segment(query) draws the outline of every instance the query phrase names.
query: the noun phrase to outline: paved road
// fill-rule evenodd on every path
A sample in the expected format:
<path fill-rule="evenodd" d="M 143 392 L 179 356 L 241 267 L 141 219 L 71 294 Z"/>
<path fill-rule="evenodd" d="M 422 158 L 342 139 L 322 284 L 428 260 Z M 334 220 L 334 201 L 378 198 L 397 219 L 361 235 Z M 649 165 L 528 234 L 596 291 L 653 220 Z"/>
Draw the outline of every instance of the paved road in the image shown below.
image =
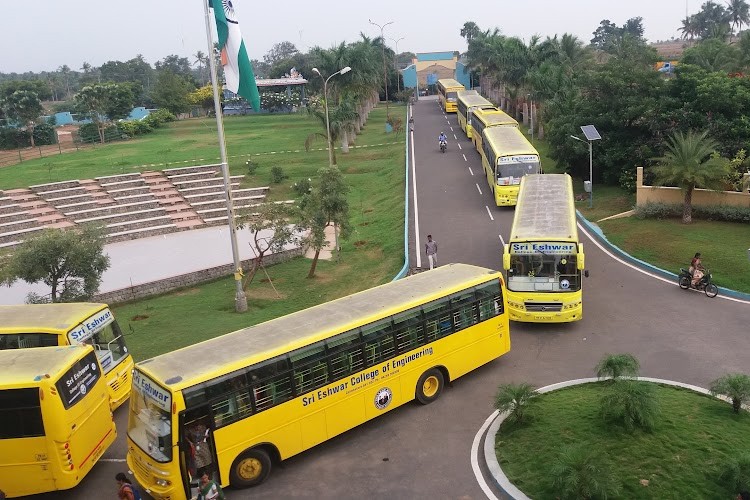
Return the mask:
<path fill-rule="evenodd" d="M 750 360 L 747 344 L 750 305 L 683 291 L 673 284 L 650 277 L 618 262 L 584 236 L 590 278 L 584 284 L 584 320 L 568 325 L 512 324 L 512 352 L 456 381 L 430 406 L 407 405 L 285 462 L 263 486 L 252 490 L 227 492 L 230 499 L 261 498 L 349 498 L 485 499 L 472 471 L 470 449 L 474 436 L 492 410 L 491 401 L 498 384 L 513 381 L 541 385 L 593 375 L 593 367 L 605 353 L 631 352 L 642 362 L 641 375 L 677 380 L 702 386 L 727 372 L 747 370 Z M 411 208 L 417 201 L 419 234 L 411 233 L 411 262 L 416 262 L 417 237 L 421 248 L 429 231 L 439 243 L 439 262 L 465 262 L 499 269 L 501 265 L 500 235 L 508 237 L 513 210 L 493 207 L 477 154 L 462 134 L 453 114 L 446 119 L 434 101 L 422 99 L 415 107 L 416 201 L 412 190 Z M 102 462 L 74 493 L 52 495 L 48 498 L 99 498 L 102 491 L 114 491 L 111 479 L 125 464 Z M 451 125 L 456 135 L 443 155 L 436 146 L 439 131 L 451 132 Z M 120 459 L 125 451 L 120 443 L 105 458 Z M 123 436 L 125 411 L 119 410 L 117 422 Z"/>

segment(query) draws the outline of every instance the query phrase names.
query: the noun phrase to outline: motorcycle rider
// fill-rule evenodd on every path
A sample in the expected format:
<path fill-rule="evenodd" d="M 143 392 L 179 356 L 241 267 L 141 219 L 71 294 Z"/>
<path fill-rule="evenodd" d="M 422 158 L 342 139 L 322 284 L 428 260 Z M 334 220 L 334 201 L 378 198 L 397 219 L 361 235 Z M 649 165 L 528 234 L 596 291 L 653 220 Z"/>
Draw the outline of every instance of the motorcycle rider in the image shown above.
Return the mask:
<path fill-rule="evenodd" d="M 441 131 L 441 132 L 438 138 L 439 145 L 442 145 L 444 142 L 447 147 L 447 137 L 444 132 Z"/>
<path fill-rule="evenodd" d="M 691 261 L 691 264 L 688 271 L 692 274 L 691 286 L 695 288 L 698 284 L 704 275 L 704 268 L 702 265 L 701 255 L 698 251 L 695 255 Z"/>

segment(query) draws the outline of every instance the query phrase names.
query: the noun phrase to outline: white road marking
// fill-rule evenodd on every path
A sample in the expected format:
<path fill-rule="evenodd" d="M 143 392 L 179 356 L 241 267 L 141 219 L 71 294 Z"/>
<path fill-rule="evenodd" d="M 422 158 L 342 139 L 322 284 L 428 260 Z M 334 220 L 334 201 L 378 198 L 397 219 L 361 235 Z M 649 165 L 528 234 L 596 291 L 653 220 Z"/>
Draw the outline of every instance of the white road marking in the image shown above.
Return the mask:
<path fill-rule="evenodd" d="M 501 234 L 498 235 L 500 239 L 502 245 L 505 246 L 505 242 Z"/>
<path fill-rule="evenodd" d="M 483 475 L 477 458 L 479 453 L 481 438 L 487 430 L 494 420 L 499 412 L 495 411 L 487 418 L 482 426 L 476 434 L 473 440 L 471 448 L 470 457 L 471 465 L 478 483 L 480 487 L 489 500 L 499 500 L 485 480 Z"/>
<path fill-rule="evenodd" d="M 662 277 L 631 264 L 623 260 L 612 253 L 599 243 L 596 239 L 592 237 L 582 224 L 578 223 L 578 228 L 600 249 L 611 258 L 624 265 L 636 271 L 656 279 L 675 286 L 679 286 L 675 280 L 672 280 Z M 750 304 L 750 301 L 735 298 L 722 295 L 720 295 L 716 298 L 719 298 L 745 304 Z"/>
<path fill-rule="evenodd" d="M 420 239 L 418 200 L 417 193 L 416 170 L 415 165 L 415 160 L 416 150 L 414 146 L 414 133 L 411 129 L 410 134 L 412 169 L 413 196 L 414 202 L 414 220 L 415 242 L 416 263 L 416 267 L 421 268 L 421 255 L 420 250 L 421 246 Z"/>
<path fill-rule="evenodd" d="M 121 463 L 126 462 L 126 459 L 105 458 L 104 458 L 101 458 L 97 461 L 104 462 Z"/>
<path fill-rule="evenodd" d="M 494 221 L 494 217 L 493 217 L 489 207 L 486 204 L 485 207 L 491 220 Z"/>
<path fill-rule="evenodd" d="M 477 184 L 479 183 L 475 183 L 475 187 L 476 186 L 479 193 L 481 195 L 483 194 L 479 185 Z"/>
<path fill-rule="evenodd" d="M 452 126 L 449 126 L 449 127 L 452 133 L 454 131 Z M 454 136 L 455 138 L 455 135 Z"/>
<path fill-rule="evenodd" d="M 465 154 L 462 154 L 463 158 L 465 162 L 469 162 L 468 161 L 466 157 Z M 472 174 L 473 176 L 473 173 Z"/>
<path fill-rule="evenodd" d="M 462 147 L 460 143 L 457 143 L 458 146 L 461 151 L 462 149 Z"/>
<path fill-rule="evenodd" d="M 454 140 L 458 141 L 456 140 L 458 140 L 456 135 L 454 132 L 453 136 L 454 134 Z"/>

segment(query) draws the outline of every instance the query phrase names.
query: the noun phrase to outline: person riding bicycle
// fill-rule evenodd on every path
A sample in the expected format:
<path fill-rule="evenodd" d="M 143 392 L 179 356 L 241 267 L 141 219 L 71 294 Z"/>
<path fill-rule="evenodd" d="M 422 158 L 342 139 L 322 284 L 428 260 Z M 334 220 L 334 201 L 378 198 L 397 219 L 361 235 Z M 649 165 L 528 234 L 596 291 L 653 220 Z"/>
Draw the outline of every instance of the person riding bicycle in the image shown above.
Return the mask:
<path fill-rule="evenodd" d="M 441 132 L 438 138 L 439 145 L 440 144 L 444 143 L 443 142 L 447 145 L 447 137 L 445 133 L 443 132 Z"/>
<path fill-rule="evenodd" d="M 692 275 L 691 285 L 696 288 L 704 274 L 705 269 L 702 265 L 701 254 L 697 252 L 691 261 L 689 271 Z"/>

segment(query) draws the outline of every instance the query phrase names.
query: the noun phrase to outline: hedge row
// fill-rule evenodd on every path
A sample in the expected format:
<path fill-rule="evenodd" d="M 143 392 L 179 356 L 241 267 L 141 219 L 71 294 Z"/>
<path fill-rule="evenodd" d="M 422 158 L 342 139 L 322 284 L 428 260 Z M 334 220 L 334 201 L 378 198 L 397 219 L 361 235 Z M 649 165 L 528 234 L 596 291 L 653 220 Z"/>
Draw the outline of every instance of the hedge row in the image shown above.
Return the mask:
<path fill-rule="evenodd" d="M 16 149 L 30 147 L 31 141 L 28 132 L 11 127 L 0 127 L 0 149 Z M 45 123 L 34 126 L 34 137 L 35 145 L 41 146 L 42 145 L 56 144 L 56 135 L 53 126 Z"/>
<path fill-rule="evenodd" d="M 721 221 L 745 223 L 750 222 L 750 208 L 725 205 L 710 205 L 706 206 L 692 206 L 692 217 L 694 218 L 712 221 Z M 657 203 L 649 202 L 644 205 L 636 207 L 635 212 L 636 217 L 643 219 L 652 218 L 659 219 L 678 218 L 682 218 L 683 208 L 683 204 L 675 204 Z"/>

